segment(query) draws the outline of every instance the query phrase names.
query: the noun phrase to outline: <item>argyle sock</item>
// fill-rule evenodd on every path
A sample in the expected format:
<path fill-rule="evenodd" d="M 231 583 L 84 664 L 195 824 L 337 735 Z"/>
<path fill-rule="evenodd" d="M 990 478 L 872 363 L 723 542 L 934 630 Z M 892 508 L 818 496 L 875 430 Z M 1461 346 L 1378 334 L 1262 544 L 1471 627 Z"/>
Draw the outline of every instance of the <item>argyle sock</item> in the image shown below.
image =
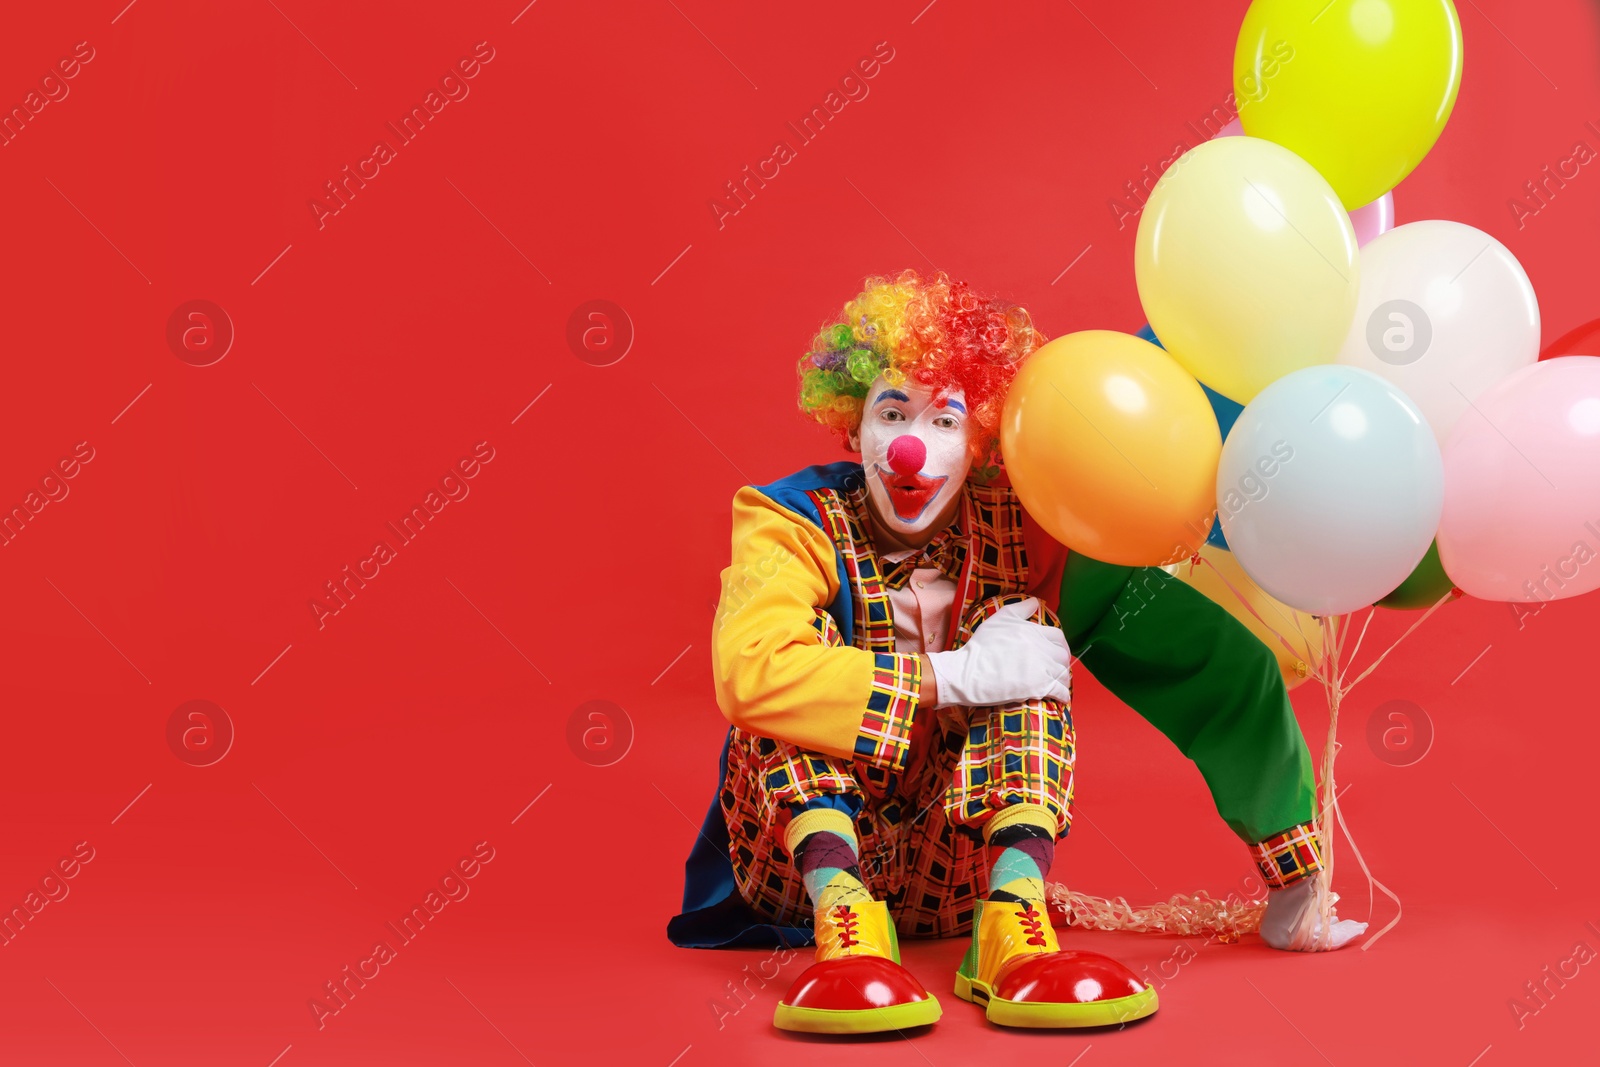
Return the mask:
<path fill-rule="evenodd" d="M 858 844 L 852 821 L 845 812 L 834 809 L 814 809 L 795 816 L 788 829 L 787 839 L 795 865 L 800 872 L 816 913 L 823 914 L 836 905 L 864 903 L 874 899 L 862 880 L 858 857 Z"/>
<path fill-rule="evenodd" d="M 1055 843 L 1056 817 L 1041 805 L 1013 805 L 991 819 L 985 830 L 991 867 L 988 900 L 1013 901 L 1032 901 L 1042 904 L 1045 900 L 1045 877 L 1053 859 Z"/>

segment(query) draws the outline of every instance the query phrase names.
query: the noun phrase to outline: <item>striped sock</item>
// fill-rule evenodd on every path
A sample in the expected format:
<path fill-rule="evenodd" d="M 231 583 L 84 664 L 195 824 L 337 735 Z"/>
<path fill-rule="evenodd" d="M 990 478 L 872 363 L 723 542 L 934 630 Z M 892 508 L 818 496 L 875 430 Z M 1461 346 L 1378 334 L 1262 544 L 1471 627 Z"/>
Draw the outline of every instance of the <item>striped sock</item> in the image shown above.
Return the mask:
<path fill-rule="evenodd" d="M 803 823 L 799 816 L 791 826 L 792 856 L 816 911 L 820 914 L 837 905 L 869 902 L 874 898 L 863 882 L 859 866 L 857 841 L 850 818 L 841 811 L 817 811 L 805 812 Z"/>
<path fill-rule="evenodd" d="M 986 835 L 991 863 L 988 900 L 1044 902 L 1045 898 L 1045 877 L 1052 863 L 1055 845 L 1054 834 L 1054 817 L 1046 814 L 1050 824 L 1048 828 L 1036 820 L 1025 816 L 994 829 Z"/>

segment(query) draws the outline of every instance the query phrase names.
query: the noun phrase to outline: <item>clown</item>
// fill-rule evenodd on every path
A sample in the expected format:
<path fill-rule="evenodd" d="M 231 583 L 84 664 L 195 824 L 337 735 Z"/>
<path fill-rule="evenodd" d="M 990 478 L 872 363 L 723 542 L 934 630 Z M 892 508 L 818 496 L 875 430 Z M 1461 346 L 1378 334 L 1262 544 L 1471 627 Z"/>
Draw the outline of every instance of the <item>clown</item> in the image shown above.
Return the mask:
<path fill-rule="evenodd" d="M 870 281 L 799 362 L 801 410 L 835 430 L 862 459 L 811 467 L 766 486 L 740 488 L 733 501 L 733 553 L 714 624 L 713 665 L 719 707 L 732 725 L 719 767 L 720 786 L 689 862 L 683 913 L 668 925 L 673 942 L 694 948 L 815 941 L 817 958 L 777 1004 L 775 1025 L 792 1030 L 856 1034 L 930 1024 L 942 1015 L 938 999 L 899 962 L 898 937 L 970 937 L 953 988 L 997 1024 L 1026 1027 L 1094 1026 L 1140 1018 L 1157 1010 L 1156 991 L 1112 959 L 1062 948 L 1046 914 L 1045 885 L 1057 840 L 1069 831 L 1075 756 L 1070 687 L 1075 659 L 1166 734 L 1203 772 L 1221 815 L 1248 846 L 1270 891 L 1261 935 L 1276 948 L 1337 949 L 1365 928 L 1344 920 L 1325 930 L 1309 921 L 1312 878 L 1322 865 L 1314 825 L 1311 765 L 1272 653 L 1220 607 L 1158 569 L 1114 567 L 1065 551 L 1029 519 L 994 460 L 1003 401 L 1020 363 L 1044 341 L 1024 309 L 977 295 L 963 284 L 909 273 Z"/>

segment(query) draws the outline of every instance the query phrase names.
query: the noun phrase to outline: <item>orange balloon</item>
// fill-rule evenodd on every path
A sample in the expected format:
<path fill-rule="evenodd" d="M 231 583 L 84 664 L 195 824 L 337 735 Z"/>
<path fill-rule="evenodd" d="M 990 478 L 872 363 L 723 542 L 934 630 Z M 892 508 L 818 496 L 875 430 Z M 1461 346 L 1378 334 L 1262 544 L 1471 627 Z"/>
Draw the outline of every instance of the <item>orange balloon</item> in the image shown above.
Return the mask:
<path fill-rule="evenodd" d="M 1001 448 L 1009 478 L 1026 510 L 1059 542 L 1098 560 L 1124 566 L 1166 565 L 1191 556 L 1206 540 L 1216 509 L 1215 481 L 1222 442 L 1216 420 L 1199 383 L 1160 348 L 1133 335 L 1096 330 L 1065 335 L 1041 347 L 1025 361 L 1008 395 L 1001 424 Z"/>

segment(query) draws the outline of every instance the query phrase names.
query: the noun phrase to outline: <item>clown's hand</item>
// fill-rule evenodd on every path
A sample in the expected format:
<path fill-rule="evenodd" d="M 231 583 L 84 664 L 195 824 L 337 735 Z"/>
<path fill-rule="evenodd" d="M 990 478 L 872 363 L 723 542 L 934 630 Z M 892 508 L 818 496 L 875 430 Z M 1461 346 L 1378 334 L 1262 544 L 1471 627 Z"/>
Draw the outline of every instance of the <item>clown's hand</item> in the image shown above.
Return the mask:
<path fill-rule="evenodd" d="M 1069 702 L 1071 655 L 1064 633 L 1057 627 L 1034 622 L 1030 617 L 1040 609 L 1036 598 L 1030 598 L 1003 606 L 977 627 L 972 636 L 960 649 L 928 654 L 934 670 L 939 706 L 960 705 L 983 707 L 1043 698 Z"/>
<path fill-rule="evenodd" d="M 1340 920 L 1330 912 L 1330 928 L 1324 931 L 1320 915 L 1316 914 L 1316 877 L 1307 877 L 1287 887 L 1269 890 L 1267 905 L 1261 921 L 1260 933 L 1266 944 L 1278 949 L 1292 951 L 1331 951 L 1341 948 L 1365 932 L 1368 924 L 1352 920 Z"/>

